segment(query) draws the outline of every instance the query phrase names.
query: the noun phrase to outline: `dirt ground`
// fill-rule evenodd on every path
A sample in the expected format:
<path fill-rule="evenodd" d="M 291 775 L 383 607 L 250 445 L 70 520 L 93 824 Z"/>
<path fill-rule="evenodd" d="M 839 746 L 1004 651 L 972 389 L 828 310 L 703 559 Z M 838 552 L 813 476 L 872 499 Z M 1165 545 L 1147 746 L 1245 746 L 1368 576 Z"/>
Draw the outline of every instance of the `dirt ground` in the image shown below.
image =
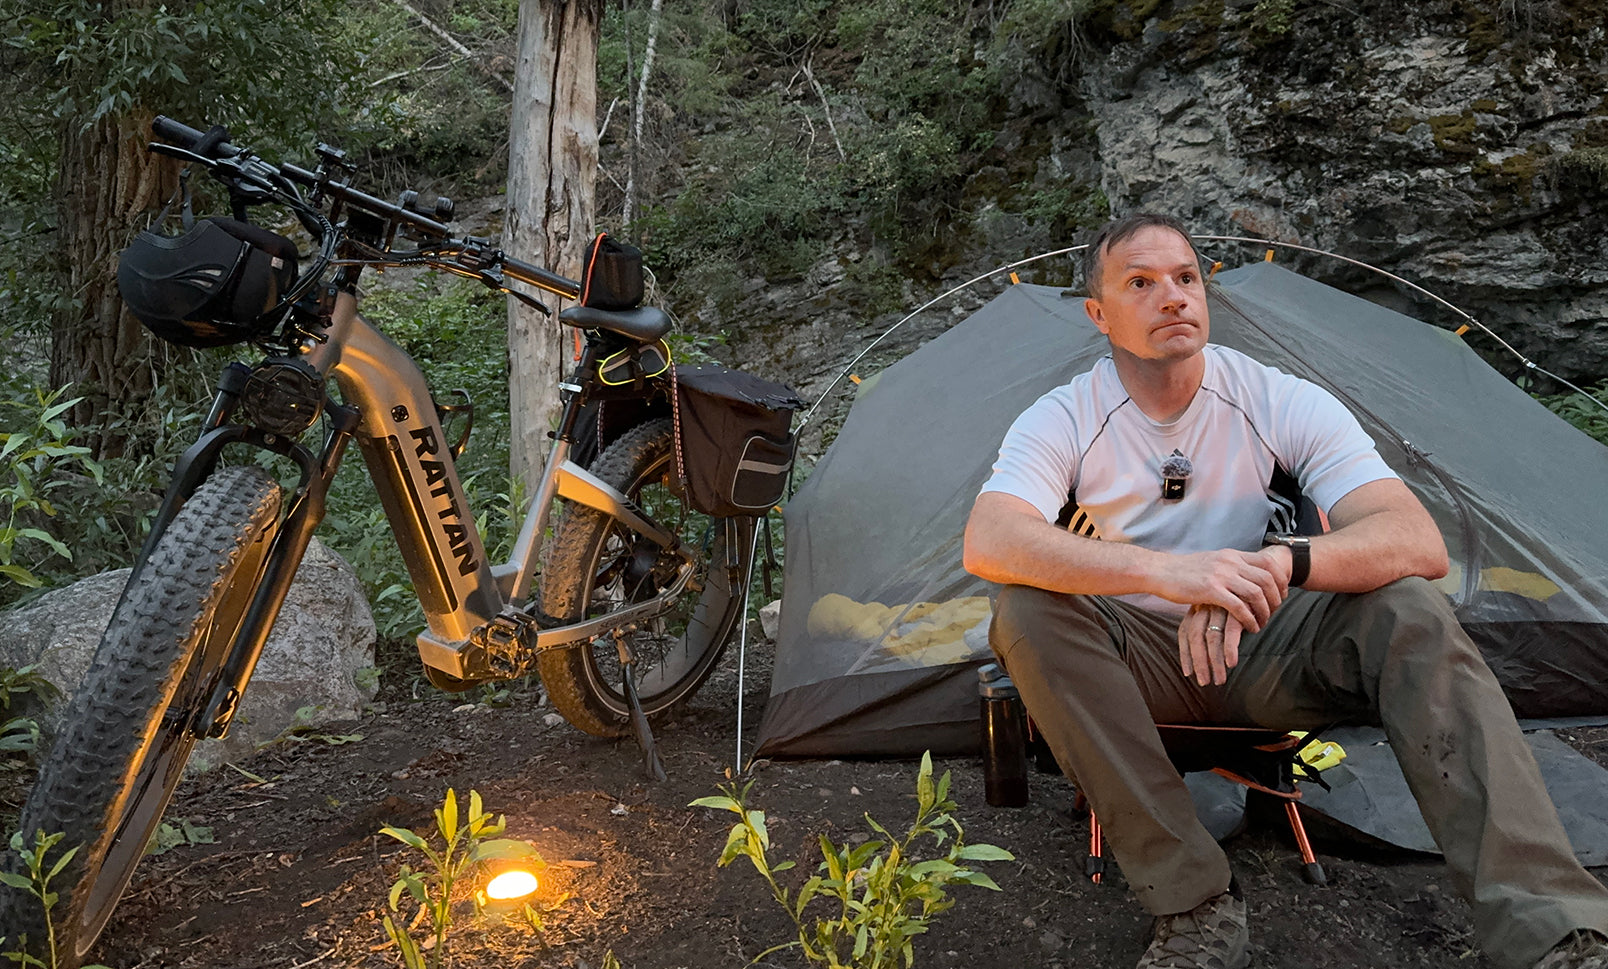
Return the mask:
<path fill-rule="evenodd" d="M 95 955 L 109 966 L 227 969 L 401 965 L 380 924 L 388 888 L 412 850 L 376 833 L 386 823 L 427 831 L 446 788 L 480 791 L 489 810 L 507 814 L 508 835 L 530 840 L 549 863 L 538 898 L 551 907 L 540 935 L 512 925 L 465 924 L 449 939 L 455 967 L 599 967 L 610 951 L 625 969 L 740 966 L 792 936 L 792 926 L 747 862 L 715 868 L 732 815 L 686 805 L 716 790 L 735 754 L 736 657 L 731 656 L 692 704 L 658 729 L 668 781 L 646 781 L 635 745 L 591 739 L 556 719 L 533 683 L 497 708 L 436 692 L 404 671 L 389 676 L 375 713 L 330 735 L 362 734 L 362 740 L 283 742 L 183 784 L 167 819 L 211 828 L 216 843 L 177 847 L 144 862 Z M 957 886 L 955 903 L 915 945 L 922 966 L 1124 967 L 1133 965 L 1147 941 L 1149 921 L 1116 875 L 1095 887 L 1082 874 L 1088 830 L 1063 779 L 1038 774 L 1024 809 L 994 809 L 985 804 L 980 763 L 974 758 L 939 760 L 937 770 L 950 770 L 967 841 L 1004 846 L 1016 861 L 981 864 L 1003 891 Z M 1307 885 L 1286 826 L 1275 816 L 1228 843 L 1250 909 L 1254 966 L 1353 969 L 1488 966 L 1474 947 L 1469 909 L 1452 891 L 1439 860 L 1361 846 L 1313 823 L 1310 828 L 1331 884 Z M 864 813 L 899 831 L 913 814 L 916 765 L 910 762 L 809 761 L 755 763 L 753 804 L 767 811 L 777 856 L 799 862 L 782 880 L 795 888 L 819 862 L 817 835 L 864 840 Z M 745 730 L 751 743 L 768 684 L 768 646 L 750 647 Z M 1580 732 L 1570 740 L 1600 761 L 1608 748 L 1608 731 Z M 758 963 L 778 967 L 804 965 L 797 953 L 781 951 Z"/>

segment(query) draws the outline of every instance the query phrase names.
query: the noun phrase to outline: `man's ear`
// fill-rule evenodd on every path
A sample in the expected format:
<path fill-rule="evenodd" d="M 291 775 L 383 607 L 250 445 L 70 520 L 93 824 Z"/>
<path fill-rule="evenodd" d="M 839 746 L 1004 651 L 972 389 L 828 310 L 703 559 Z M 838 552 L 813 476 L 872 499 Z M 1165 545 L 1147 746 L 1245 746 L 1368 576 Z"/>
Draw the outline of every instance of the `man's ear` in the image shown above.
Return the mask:
<path fill-rule="evenodd" d="M 1109 326 L 1106 322 L 1100 300 L 1090 297 L 1085 300 L 1084 306 L 1086 314 L 1101 333 L 1109 336 Z"/>

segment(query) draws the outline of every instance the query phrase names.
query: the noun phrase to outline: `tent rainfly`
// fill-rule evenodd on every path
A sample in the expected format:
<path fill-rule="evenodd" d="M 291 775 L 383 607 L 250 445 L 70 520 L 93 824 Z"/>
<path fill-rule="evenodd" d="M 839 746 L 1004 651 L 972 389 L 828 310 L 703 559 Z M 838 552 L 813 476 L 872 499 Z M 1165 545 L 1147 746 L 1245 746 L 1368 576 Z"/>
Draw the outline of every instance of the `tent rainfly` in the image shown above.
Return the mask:
<path fill-rule="evenodd" d="M 892 756 L 974 752 L 978 746 L 976 666 L 988 659 L 989 587 L 960 566 L 963 524 L 1009 424 L 1034 399 L 1090 367 L 1109 348 L 1084 315 L 1081 298 L 1053 288 L 1018 283 L 967 319 L 860 386 L 858 399 L 831 448 L 787 507 L 784 597 L 771 695 L 760 729 L 759 756 Z M 1353 410 L 1387 461 L 1426 503 L 1446 538 L 1453 569 L 1440 583 L 1523 718 L 1608 714 L 1608 450 L 1556 417 L 1482 361 L 1456 336 L 1268 263 L 1220 273 L 1209 291 L 1213 340 L 1326 387 Z"/>

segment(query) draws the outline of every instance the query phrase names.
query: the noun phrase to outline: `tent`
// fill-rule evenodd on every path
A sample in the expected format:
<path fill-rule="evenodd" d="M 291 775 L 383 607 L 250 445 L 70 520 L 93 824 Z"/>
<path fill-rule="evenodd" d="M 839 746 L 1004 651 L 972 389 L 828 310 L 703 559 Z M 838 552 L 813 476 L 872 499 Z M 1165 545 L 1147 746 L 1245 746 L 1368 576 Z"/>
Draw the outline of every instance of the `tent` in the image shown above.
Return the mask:
<path fill-rule="evenodd" d="M 988 660 L 989 586 L 961 569 L 962 526 L 1009 424 L 1032 400 L 1088 368 L 1109 349 L 1083 313 L 1081 294 L 1017 283 L 964 321 L 864 383 L 836 440 L 787 507 L 784 593 L 771 695 L 760 729 L 760 756 L 871 756 L 974 752 L 978 746 L 976 666 Z M 1422 498 L 1443 531 L 1454 564 L 1440 584 L 1523 718 L 1608 714 L 1608 449 L 1566 424 L 1486 364 L 1455 335 L 1265 262 L 1218 274 L 1209 291 L 1213 340 L 1326 387 L 1352 408 L 1386 460 Z"/>

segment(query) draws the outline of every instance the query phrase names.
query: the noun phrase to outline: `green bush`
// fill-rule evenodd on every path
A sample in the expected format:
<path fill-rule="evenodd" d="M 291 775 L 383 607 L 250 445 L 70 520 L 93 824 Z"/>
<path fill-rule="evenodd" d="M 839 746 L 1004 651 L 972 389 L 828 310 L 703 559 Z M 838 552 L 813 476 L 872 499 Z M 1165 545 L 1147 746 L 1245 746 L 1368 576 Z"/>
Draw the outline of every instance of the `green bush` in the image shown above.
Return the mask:
<path fill-rule="evenodd" d="M 790 861 L 774 864 L 769 859 L 771 844 L 765 813 L 748 807 L 747 797 L 752 785 L 725 785 L 722 796 L 699 798 L 690 805 L 729 811 L 738 816 L 717 864 L 724 867 L 742 856 L 748 859 L 797 928 L 797 939 L 774 946 L 756 957 L 755 962 L 780 949 L 797 948 L 810 964 L 837 969 L 885 969 L 914 963 L 913 939 L 926 931 L 933 918 L 955 904 L 947 889 L 961 883 L 999 891 L 991 877 L 967 867 L 964 862 L 1013 860 L 1011 853 L 990 844 L 965 844 L 961 825 L 953 815 L 956 805 L 948 796 L 951 778 L 948 771 L 934 784 L 930 754 L 923 754 L 917 781 L 917 812 L 910 829 L 900 838 L 866 815 L 866 820 L 879 839 L 836 845 L 822 834 L 819 873 L 808 878 L 793 894 L 775 878 L 795 865 Z M 807 923 L 806 911 L 814 900 L 825 901 L 827 913 Z M 922 858 L 918 843 L 931 839 L 933 856 Z"/>

